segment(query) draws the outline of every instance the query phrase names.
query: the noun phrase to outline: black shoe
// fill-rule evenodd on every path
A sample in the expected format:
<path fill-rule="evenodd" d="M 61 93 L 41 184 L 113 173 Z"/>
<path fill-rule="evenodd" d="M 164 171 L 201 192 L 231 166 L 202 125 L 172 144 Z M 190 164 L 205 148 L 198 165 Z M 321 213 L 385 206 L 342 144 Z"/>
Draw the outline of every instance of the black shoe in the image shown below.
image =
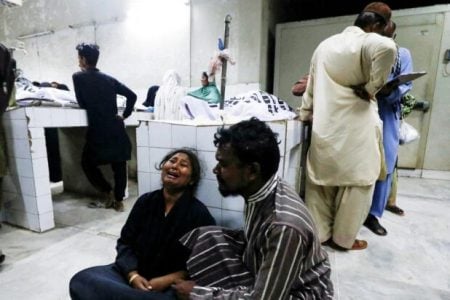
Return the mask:
<path fill-rule="evenodd" d="M 0 249 L 0 264 L 5 260 L 5 256 L 1 251 Z"/>
<path fill-rule="evenodd" d="M 374 233 L 378 235 L 383 236 L 387 235 L 387 230 L 383 227 L 380 224 L 377 218 L 374 216 L 370 214 L 369 214 L 363 224 L 365 226 Z"/>

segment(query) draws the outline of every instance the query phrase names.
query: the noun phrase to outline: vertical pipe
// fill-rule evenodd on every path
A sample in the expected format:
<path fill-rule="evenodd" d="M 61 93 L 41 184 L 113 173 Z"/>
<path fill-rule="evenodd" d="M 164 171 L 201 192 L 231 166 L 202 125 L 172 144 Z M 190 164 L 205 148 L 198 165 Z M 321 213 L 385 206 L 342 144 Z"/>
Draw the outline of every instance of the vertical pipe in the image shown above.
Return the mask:
<path fill-rule="evenodd" d="M 225 92 L 226 82 L 227 62 L 225 59 L 222 59 L 222 64 L 221 85 L 221 91 L 220 110 L 223 110 L 224 106 Z M 224 48 L 228 50 L 229 34 L 229 24 L 231 21 L 231 16 L 228 14 L 225 18 L 225 23 L 224 44 Z"/>

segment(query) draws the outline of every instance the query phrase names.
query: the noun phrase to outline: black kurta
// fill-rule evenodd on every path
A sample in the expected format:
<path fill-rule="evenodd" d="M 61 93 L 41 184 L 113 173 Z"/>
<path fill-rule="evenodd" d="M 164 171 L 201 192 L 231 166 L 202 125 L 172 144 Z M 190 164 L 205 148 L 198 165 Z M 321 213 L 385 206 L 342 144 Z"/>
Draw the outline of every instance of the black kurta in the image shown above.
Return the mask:
<path fill-rule="evenodd" d="M 186 193 L 175 204 L 167 216 L 165 216 L 165 206 L 162 189 L 143 195 L 137 200 L 122 230 L 117 243 L 117 252 L 116 263 L 125 278 L 130 271 L 137 270 L 139 274 L 149 279 L 186 269 L 186 262 L 189 255 L 189 251 L 180 244 L 179 239 L 186 233 L 198 227 L 216 224 L 205 205 L 195 198 Z"/>
<path fill-rule="evenodd" d="M 131 143 L 126 133 L 124 121 L 117 118 L 118 111 L 117 106 L 117 94 L 125 96 L 127 100 L 125 109 L 122 115 L 124 119 L 131 115 L 137 97 L 130 89 L 112 77 L 101 72 L 95 68 L 91 68 L 84 71 L 78 72 L 73 75 L 74 88 L 77 101 L 80 107 L 86 109 L 88 118 L 88 129 L 86 137 L 86 141 L 85 150 L 91 158 L 97 165 L 125 161 L 131 159 Z"/>

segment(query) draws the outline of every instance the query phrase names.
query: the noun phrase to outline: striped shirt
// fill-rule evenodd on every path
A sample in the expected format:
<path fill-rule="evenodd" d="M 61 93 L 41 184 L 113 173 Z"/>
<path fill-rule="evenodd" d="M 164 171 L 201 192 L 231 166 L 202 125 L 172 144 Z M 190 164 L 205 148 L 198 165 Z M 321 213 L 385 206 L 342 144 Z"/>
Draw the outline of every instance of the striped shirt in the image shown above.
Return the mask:
<path fill-rule="evenodd" d="M 304 204 L 294 190 L 276 176 L 274 176 L 256 193 L 247 200 L 244 211 L 245 218 L 244 237 L 245 244 L 241 258 L 245 269 L 249 271 L 254 280 L 253 284 L 247 284 L 233 287 L 201 286 L 196 285 L 190 295 L 191 299 L 294 299 L 333 299 L 333 288 L 330 276 L 331 272 L 327 254 L 321 247 L 313 221 Z M 203 267 L 212 267 L 209 263 Z M 192 261 L 188 262 L 188 269 Z"/>

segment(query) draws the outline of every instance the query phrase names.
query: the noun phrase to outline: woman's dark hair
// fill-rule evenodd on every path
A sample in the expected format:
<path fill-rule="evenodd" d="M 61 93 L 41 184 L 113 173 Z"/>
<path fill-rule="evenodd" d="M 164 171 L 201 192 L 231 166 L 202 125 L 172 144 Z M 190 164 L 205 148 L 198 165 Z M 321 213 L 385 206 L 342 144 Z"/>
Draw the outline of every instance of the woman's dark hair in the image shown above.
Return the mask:
<path fill-rule="evenodd" d="M 192 170 L 191 178 L 192 182 L 192 185 L 191 185 L 187 188 L 191 190 L 192 194 L 194 194 L 196 190 L 201 177 L 201 168 L 199 160 L 196 154 L 192 149 L 186 148 L 179 148 L 171 151 L 167 154 L 164 157 L 156 168 L 158 170 L 162 170 L 163 165 L 173 156 L 178 153 L 182 153 L 187 155 L 191 164 Z"/>
<path fill-rule="evenodd" d="M 250 164 L 255 162 L 259 164 L 261 168 L 261 176 L 263 180 L 267 180 L 277 172 L 280 160 L 280 153 L 277 140 L 277 134 L 273 132 L 267 124 L 254 117 L 249 120 L 242 121 L 228 128 L 220 127 L 214 137 L 214 146 L 219 147 L 227 144 L 231 145 L 233 152 L 242 164 Z"/>
<path fill-rule="evenodd" d="M 91 44 L 81 43 L 76 46 L 76 50 L 78 51 L 78 55 L 85 58 L 88 65 L 91 66 L 96 66 L 99 56 L 99 46 L 95 44 Z"/>

